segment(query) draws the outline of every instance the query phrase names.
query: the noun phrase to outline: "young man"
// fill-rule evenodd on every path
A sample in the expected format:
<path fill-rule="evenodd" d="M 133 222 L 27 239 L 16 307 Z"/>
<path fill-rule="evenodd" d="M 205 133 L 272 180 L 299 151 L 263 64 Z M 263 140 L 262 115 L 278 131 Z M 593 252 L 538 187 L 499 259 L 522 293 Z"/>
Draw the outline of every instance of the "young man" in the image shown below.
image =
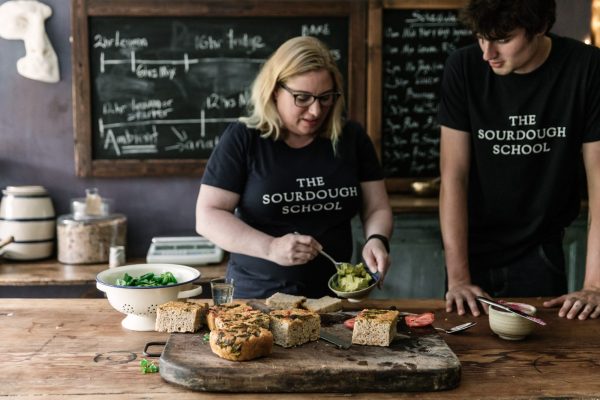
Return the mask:
<path fill-rule="evenodd" d="M 477 35 L 478 43 L 458 50 L 449 57 L 444 71 L 438 120 L 441 126 L 441 170 L 440 217 L 447 269 L 446 307 L 449 312 L 455 306 L 459 315 L 469 312 L 479 316 L 477 295 L 500 297 L 541 296 L 557 297 L 543 304 L 548 307 L 561 305 L 559 316 L 572 319 L 598 318 L 600 312 L 600 49 L 548 33 L 555 20 L 555 0 L 470 0 L 460 18 Z M 590 220 L 585 278 L 582 290 L 567 294 L 567 289 L 562 241 L 564 229 L 578 215 L 580 203 L 578 173 L 582 153 L 587 177 Z"/>

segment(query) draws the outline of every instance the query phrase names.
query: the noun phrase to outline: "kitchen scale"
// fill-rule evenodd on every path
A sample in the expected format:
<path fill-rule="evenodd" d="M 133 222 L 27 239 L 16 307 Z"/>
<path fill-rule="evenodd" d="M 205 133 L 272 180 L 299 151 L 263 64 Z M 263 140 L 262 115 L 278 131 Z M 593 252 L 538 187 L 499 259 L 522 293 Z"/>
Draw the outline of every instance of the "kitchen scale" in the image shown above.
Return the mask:
<path fill-rule="evenodd" d="M 187 265 L 191 266 L 196 265 L 202 265 L 214 263 L 219 263 L 223 260 L 224 254 L 223 250 L 215 245 L 207 239 L 201 236 L 183 236 L 179 237 L 154 237 L 148 251 L 146 261 L 149 263 L 167 263 Z"/>

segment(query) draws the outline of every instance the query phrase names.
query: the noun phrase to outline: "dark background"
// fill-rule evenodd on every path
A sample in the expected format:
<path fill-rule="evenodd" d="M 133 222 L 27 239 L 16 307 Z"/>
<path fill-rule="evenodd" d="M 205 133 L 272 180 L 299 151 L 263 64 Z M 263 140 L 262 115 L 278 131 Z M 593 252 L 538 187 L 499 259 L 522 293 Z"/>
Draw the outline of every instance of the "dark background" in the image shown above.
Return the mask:
<path fill-rule="evenodd" d="M 46 187 L 53 200 L 57 216 L 69 213 L 70 199 L 83 196 L 86 188 L 97 187 L 102 195 L 114 199 L 115 211 L 125 214 L 128 219 L 128 256 L 144 256 L 153 235 L 194 234 L 195 214 L 194 210 L 200 177 L 130 178 L 111 179 L 105 178 L 79 178 L 75 175 L 71 91 L 70 0 L 43 0 L 53 11 L 53 16 L 46 21 L 46 30 L 59 59 L 61 81 L 53 85 L 24 78 L 16 72 L 16 61 L 26 53 L 22 41 L 0 39 L 0 189 L 10 185 L 42 185 Z M 589 35 L 591 1 L 587 0 L 558 0 L 558 18 L 553 32 L 582 40 Z"/>

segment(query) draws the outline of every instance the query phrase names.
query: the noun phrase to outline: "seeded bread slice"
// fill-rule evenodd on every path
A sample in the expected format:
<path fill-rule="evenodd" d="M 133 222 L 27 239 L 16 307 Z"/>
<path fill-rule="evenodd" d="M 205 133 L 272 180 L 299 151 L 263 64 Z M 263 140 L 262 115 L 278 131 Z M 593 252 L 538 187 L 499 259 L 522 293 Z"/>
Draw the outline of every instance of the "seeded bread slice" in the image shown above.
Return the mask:
<path fill-rule="evenodd" d="M 301 309 L 291 309 L 289 310 L 274 310 L 270 312 L 271 321 L 270 328 L 273 335 L 275 344 L 284 347 L 291 347 L 301 345 L 310 341 L 314 341 L 319 338 L 320 330 L 320 316 L 312 311 Z"/>
<path fill-rule="evenodd" d="M 215 329 L 215 318 L 219 315 L 230 313 L 236 313 L 253 310 L 251 309 L 253 308 L 243 303 L 228 303 L 215 306 L 214 305 L 209 308 L 207 315 L 207 325 L 210 330 Z"/>
<path fill-rule="evenodd" d="M 258 310 L 252 310 L 248 311 L 242 311 L 238 312 L 232 311 L 215 316 L 215 326 L 218 330 L 229 326 L 233 326 L 243 324 L 250 326 L 254 325 L 262 328 L 269 329 L 270 323 L 270 316 Z"/>
<path fill-rule="evenodd" d="M 306 297 L 302 296 L 289 295 L 284 293 L 277 292 L 266 299 L 266 305 L 274 309 L 288 309 L 299 308 L 306 299 Z"/>
<path fill-rule="evenodd" d="M 245 325 L 212 330 L 210 333 L 209 341 L 211 349 L 215 354 L 222 358 L 233 361 L 246 361 L 271 354 L 273 343 L 273 335 L 266 329 L 252 325 Z"/>
<path fill-rule="evenodd" d="M 155 325 L 155 330 L 159 332 L 196 332 L 201 326 L 201 315 L 206 312 L 207 304 L 192 303 L 184 301 L 170 301 L 157 307 L 157 315 Z"/>
<path fill-rule="evenodd" d="M 356 317 L 352 336 L 352 343 L 362 345 L 384 346 L 389 346 L 393 340 L 396 334 L 396 325 L 398 320 L 399 312 L 394 310 L 363 309 Z"/>
<path fill-rule="evenodd" d="M 323 297 L 318 299 L 308 299 L 301 305 L 305 308 L 311 311 L 318 313 L 323 313 L 339 311 L 342 309 L 342 300 L 340 299 L 328 296 Z"/>

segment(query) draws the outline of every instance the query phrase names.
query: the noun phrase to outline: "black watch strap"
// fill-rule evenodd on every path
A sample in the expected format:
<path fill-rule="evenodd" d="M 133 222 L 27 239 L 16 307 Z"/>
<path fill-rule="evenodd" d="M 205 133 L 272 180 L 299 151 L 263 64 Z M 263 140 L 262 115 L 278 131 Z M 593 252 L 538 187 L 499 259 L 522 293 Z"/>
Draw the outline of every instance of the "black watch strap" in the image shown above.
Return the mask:
<path fill-rule="evenodd" d="M 377 239 L 381 241 L 384 245 L 385 248 L 388 253 L 390 252 L 390 247 L 388 238 L 382 235 L 378 234 L 373 234 L 369 236 L 365 242 L 365 243 L 372 239 Z"/>

